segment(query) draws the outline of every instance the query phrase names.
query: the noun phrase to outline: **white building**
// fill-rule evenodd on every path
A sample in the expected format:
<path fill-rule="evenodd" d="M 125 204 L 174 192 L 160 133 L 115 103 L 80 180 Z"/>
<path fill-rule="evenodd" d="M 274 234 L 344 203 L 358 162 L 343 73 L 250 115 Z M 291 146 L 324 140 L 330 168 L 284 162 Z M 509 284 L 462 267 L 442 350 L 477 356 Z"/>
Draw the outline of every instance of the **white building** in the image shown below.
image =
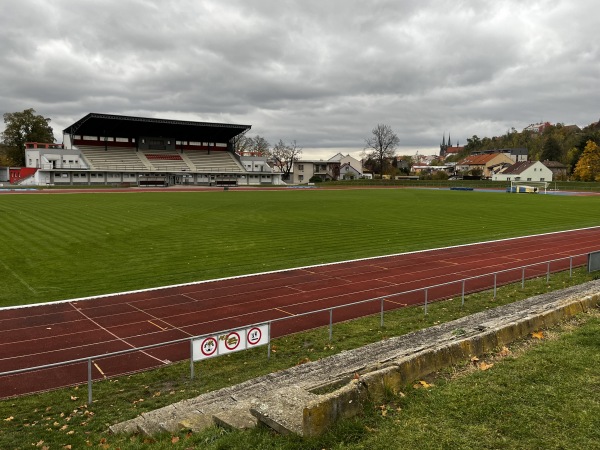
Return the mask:
<path fill-rule="evenodd" d="M 518 162 L 508 167 L 502 171 L 493 175 L 493 180 L 498 181 L 544 181 L 549 182 L 553 180 L 553 172 L 540 161 L 521 161 L 523 162 Z"/>

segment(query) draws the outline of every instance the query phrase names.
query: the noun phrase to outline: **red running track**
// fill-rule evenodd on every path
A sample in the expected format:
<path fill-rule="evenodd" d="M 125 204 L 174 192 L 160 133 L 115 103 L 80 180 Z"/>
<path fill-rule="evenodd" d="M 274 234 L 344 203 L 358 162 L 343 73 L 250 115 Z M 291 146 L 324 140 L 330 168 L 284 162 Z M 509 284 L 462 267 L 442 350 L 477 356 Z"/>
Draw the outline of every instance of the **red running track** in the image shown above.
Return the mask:
<path fill-rule="evenodd" d="M 568 257 L 600 250 L 600 227 L 411 253 L 268 273 L 108 296 L 0 310 L 0 372 L 4 372 L 94 356 L 93 376 L 95 380 L 153 368 L 189 358 L 190 344 L 186 342 L 116 356 L 98 357 L 104 354 L 285 318 L 272 324 L 271 336 L 274 337 L 329 324 L 329 311 L 297 317 L 301 313 L 329 308 L 363 300 L 385 297 L 384 309 L 389 310 L 412 304 L 424 304 L 425 292 L 414 290 L 446 283 L 453 283 L 427 289 L 428 302 L 462 295 L 462 279 L 503 271 L 495 277 L 498 285 L 569 268 L 586 262 L 586 256 Z M 88 370 L 86 361 L 67 365 L 0 377 L 0 399 L 86 382 Z M 380 312 L 381 300 L 334 310 L 334 322 Z M 465 281 L 465 293 L 492 288 L 494 275 Z M 524 272 L 516 268 L 534 264 Z M 549 264 L 543 262 L 559 258 L 563 260 Z"/>

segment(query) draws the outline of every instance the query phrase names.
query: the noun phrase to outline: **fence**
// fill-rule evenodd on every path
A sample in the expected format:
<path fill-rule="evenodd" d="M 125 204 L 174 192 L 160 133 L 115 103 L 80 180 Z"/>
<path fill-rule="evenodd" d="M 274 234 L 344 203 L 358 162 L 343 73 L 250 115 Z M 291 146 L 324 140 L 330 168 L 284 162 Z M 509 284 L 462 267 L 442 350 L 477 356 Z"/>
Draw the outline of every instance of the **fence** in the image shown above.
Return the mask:
<path fill-rule="evenodd" d="M 545 275 L 548 283 L 551 274 L 568 270 L 570 278 L 575 267 L 587 266 L 591 253 L 584 253 L 570 256 L 459 279 L 355 302 L 347 303 L 252 324 L 244 324 L 236 328 L 268 325 L 267 359 L 271 357 L 271 339 L 275 329 L 277 337 L 322 326 L 328 324 L 329 340 L 333 341 L 333 324 L 335 323 L 375 314 L 380 314 L 380 326 L 384 327 L 384 314 L 386 310 L 396 310 L 404 306 L 423 306 L 424 314 L 428 314 L 428 306 L 431 302 L 457 297 L 461 297 L 461 306 L 465 305 L 465 295 L 492 289 L 495 299 L 498 286 L 519 282 L 524 289 L 526 279 L 537 278 Z M 98 360 L 180 344 L 189 343 L 190 353 L 190 377 L 194 378 L 193 342 L 211 336 L 230 333 L 231 329 L 194 336 L 119 351 L 4 372 L 0 372 L 0 377 L 8 376 L 61 367 L 87 364 L 88 405 L 92 403 L 92 388 L 93 382 L 92 367 Z M 308 327 L 301 321 L 307 317 L 316 315 L 326 319 L 320 325 L 311 320 Z M 294 321 L 301 322 L 276 329 L 280 325 L 289 324 Z M 334 312 L 343 314 L 334 320 Z"/>

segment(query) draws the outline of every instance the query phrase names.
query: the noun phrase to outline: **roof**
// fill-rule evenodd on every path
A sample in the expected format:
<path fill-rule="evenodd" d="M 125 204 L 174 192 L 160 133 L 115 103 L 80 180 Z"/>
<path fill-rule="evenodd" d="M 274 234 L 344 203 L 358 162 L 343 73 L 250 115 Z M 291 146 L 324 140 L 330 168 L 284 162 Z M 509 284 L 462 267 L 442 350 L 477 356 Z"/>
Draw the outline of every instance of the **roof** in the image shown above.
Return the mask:
<path fill-rule="evenodd" d="M 503 174 L 520 174 L 538 162 L 539 161 L 520 161 L 510 166 L 503 171 Z"/>
<path fill-rule="evenodd" d="M 542 162 L 547 168 L 552 169 L 567 169 L 567 166 L 557 161 L 554 161 L 546 160 Z"/>
<path fill-rule="evenodd" d="M 250 129 L 252 125 L 243 125 L 173 120 L 154 118 L 147 118 L 96 113 L 90 113 L 62 131 L 66 134 L 73 134 L 95 136 L 126 137 L 169 137 L 181 140 L 211 142 L 228 142 L 236 136 Z"/>
<path fill-rule="evenodd" d="M 499 155 L 497 152 L 492 154 L 484 154 L 474 155 L 468 156 L 457 163 L 460 165 L 485 165 Z"/>

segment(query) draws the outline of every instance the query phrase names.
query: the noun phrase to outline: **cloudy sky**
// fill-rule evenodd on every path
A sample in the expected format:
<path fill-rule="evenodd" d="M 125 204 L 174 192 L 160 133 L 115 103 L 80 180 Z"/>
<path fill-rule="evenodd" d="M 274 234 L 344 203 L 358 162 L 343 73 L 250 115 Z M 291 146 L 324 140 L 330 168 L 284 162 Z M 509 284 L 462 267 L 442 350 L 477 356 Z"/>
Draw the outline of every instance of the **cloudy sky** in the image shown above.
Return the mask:
<path fill-rule="evenodd" d="M 31 108 L 51 119 L 58 143 L 62 141 L 62 130 L 90 112 L 253 125 L 251 135 L 259 134 L 271 142 L 296 140 L 306 157 L 328 157 L 340 150 L 358 155 L 375 124 L 389 124 L 401 140 L 400 153 L 434 153 L 445 133 L 463 145 L 468 137 L 501 135 L 513 127 L 519 130 L 532 123 L 545 121 L 585 126 L 600 119 L 600 40 L 597 35 L 600 4 L 597 0 L 471 0 L 296 0 L 0 0 L 0 107 L 2 114 Z"/>

